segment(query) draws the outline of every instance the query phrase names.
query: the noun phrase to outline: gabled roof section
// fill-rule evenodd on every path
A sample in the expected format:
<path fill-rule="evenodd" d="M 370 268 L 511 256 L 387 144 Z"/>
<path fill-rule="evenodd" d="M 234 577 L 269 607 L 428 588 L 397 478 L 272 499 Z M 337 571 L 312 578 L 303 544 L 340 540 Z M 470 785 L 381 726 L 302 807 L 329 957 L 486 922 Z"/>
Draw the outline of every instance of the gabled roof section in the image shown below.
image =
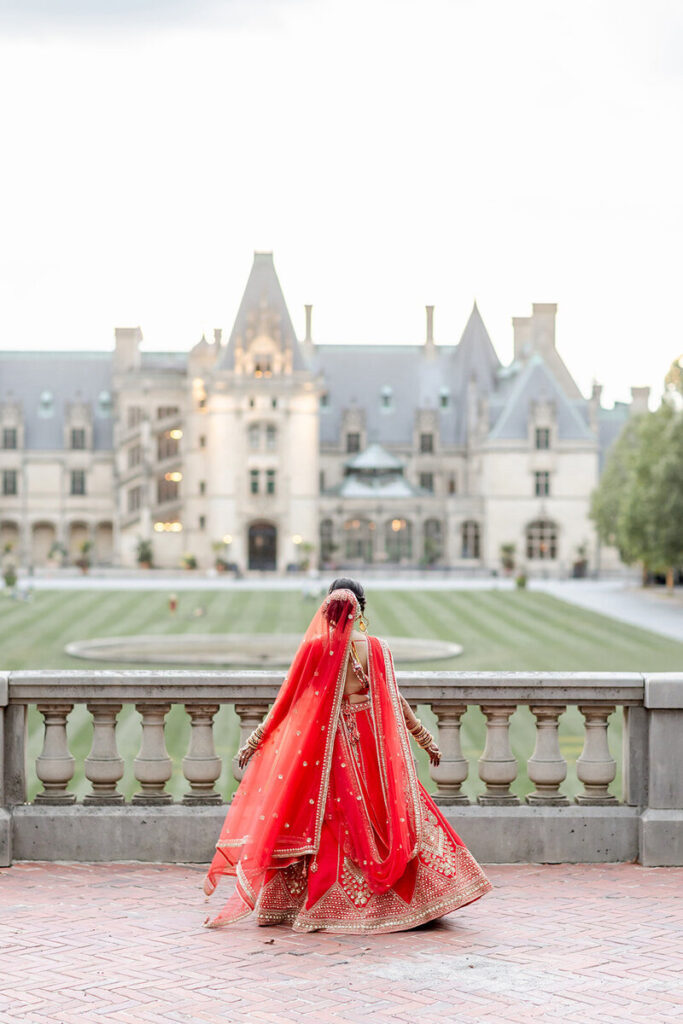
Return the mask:
<path fill-rule="evenodd" d="M 495 386 L 497 373 L 501 364 L 475 301 L 470 315 L 457 348 L 456 365 L 461 384 L 465 387 L 471 378 L 474 377 L 480 389 L 485 392 L 491 391 Z"/>
<path fill-rule="evenodd" d="M 523 439 L 527 436 L 530 405 L 532 401 L 549 400 L 555 402 L 559 438 L 564 439 L 576 439 L 595 440 L 595 436 L 584 419 L 578 411 L 575 403 L 568 399 L 562 388 L 548 368 L 540 354 L 535 353 L 528 361 L 517 377 L 509 393 L 506 401 L 489 436 L 490 440 L 507 439 Z"/>
<path fill-rule="evenodd" d="M 267 315 L 269 320 L 277 323 L 283 349 L 291 348 L 293 352 L 293 369 L 298 370 L 306 369 L 306 365 L 294 329 L 284 296 L 274 265 L 272 252 L 255 252 L 252 266 L 234 324 L 226 347 L 219 362 L 220 368 L 231 369 L 234 365 L 234 355 L 237 339 L 241 339 L 242 346 L 248 340 L 249 332 L 258 326 L 259 320 Z"/>
<path fill-rule="evenodd" d="M 351 470 L 402 471 L 404 464 L 402 460 L 389 452 L 381 444 L 372 443 L 362 452 L 355 455 L 345 463 L 346 467 Z"/>

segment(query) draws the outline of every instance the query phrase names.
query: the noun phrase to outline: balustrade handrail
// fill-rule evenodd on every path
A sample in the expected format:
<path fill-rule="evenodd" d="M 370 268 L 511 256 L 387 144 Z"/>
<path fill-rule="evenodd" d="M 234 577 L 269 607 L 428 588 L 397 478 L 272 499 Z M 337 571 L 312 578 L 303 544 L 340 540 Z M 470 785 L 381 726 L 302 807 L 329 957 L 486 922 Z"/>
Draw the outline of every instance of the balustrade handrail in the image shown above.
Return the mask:
<path fill-rule="evenodd" d="M 134 703 L 162 699 L 169 703 L 190 703 L 208 700 L 222 704 L 245 700 L 269 702 L 275 699 L 283 679 L 282 671 L 260 670 L 54 670 L 12 671 L 5 674 L 9 705 L 67 698 L 74 703 L 118 701 Z M 457 671 L 404 671 L 397 671 L 398 686 L 408 701 L 419 703 L 433 703 L 444 700 L 470 704 L 526 704 L 530 703 L 593 704 L 609 702 L 623 706 L 643 705 L 646 674 L 637 672 Z M 3 702 L 0 686 L 0 707 Z"/>

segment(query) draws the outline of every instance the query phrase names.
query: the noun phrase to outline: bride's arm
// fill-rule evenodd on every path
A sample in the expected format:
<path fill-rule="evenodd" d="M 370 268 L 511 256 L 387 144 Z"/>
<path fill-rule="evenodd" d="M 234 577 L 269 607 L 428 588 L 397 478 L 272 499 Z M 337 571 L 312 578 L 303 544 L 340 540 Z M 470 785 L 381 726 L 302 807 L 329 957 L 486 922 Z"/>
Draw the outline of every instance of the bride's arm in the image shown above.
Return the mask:
<path fill-rule="evenodd" d="M 431 762 L 436 765 L 440 764 L 441 753 L 434 739 L 427 729 L 422 724 L 415 714 L 404 696 L 401 693 L 400 696 L 404 717 L 408 730 L 413 736 L 418 745 L 427 751 Z"/>

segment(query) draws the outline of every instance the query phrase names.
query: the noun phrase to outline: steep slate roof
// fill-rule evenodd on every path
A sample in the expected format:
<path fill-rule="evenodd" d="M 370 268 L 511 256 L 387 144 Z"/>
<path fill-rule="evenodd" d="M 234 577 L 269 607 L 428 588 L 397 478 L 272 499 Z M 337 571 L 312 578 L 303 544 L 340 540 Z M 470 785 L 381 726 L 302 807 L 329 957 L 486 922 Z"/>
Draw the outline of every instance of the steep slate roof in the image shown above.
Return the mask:
<path fill-rule="evenodd" d="M 511 387 L 506 401 L 498 415 L 489 436 L 490 440 L 505 439 L 524 439 L 527 435 L 530 402 L 541 399 L 555 401 L 559 436 L 563 439 L 594 439 L 594 435 L 587 422 L 586 401 L 581 399 L 582 410 L 577 409 L 578 403 L 569 400 L 539 353 L 534 353 L 518 373 Z"/>
<path fill-rule="evenodd" d="M 620 434 L 630 415 L 629 404 L 622 402 L 615 402 L 612 409 L 600 408 L 598 417 L 599 465 L 599 471 L 602 472 L 609 450 Z"/>
<path fill-rule="evenodd" d="M 293 351 L 293 369 L 304 370 L 306 366 L 274 265 L 272 252 L 255 252 L 252 266 L 228 343 L 219 361 L 219 368 L 230 369 L 234 366 L 234 356 L 237 337 L 241 338 L 244 345 L 247 330 L 253 326 L 253 315 L 263 308 L 278 316 L 283 348 L 291 347 Z"/>
<path fill-rule="evenodd" d="M 102 392 L 112 392 L 112 352 L 4 352 L 0 351 L 0 402 L 17 401 L 22 407 L 25 430 L 25 448 L 35 450 L 54 450 L 64 448 L 64 415 L 67 402 L 89 403 L 92 409 L 93 445 L 96 450 L 111 450 L 113 446 L 112 437 L 112 418 L 100 407 L 99 397 Z M 50 391 L 53 397 L 52 416 L 40 415 L 40 394 Z"/>
<path fill-rule="evenodd" d="M 470 379 L 475 379 L 481 391 L 490 392 L 496 385 L 497 373 L 501 365 L 475 301 L 474 305 L 456 351 L 456 370 L 461 385 L 465 390 Z"/>

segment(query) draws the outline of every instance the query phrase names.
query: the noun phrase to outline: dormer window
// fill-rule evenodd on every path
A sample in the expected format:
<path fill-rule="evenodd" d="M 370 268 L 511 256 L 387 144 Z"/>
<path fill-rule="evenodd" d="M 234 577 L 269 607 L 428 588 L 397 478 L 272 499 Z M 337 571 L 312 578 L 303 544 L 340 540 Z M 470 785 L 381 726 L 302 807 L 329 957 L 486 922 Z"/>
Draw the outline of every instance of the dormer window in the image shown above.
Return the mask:
<path fill-rule="evenodd" d="M 107 390 L 101 390 L 98 395 L 98 412 L 101 417 L 110 417 L 112 410 L 112 398 L 111 393 Z"/>
<path fill-rule="evenodd" d="M 450 404 L 450 392 L 448 388 L 442 387 L 439 393 L 439 405 L 441 409 L 447 409 Z"/>
<path fill-rule="evenodd" d="M 86 447 L 86 433 L 85 428 L 78 427 L 76 428 L 72 428 L 71 433 L 71 449 L 76 450 L 84 450 Z"/>
<path fill-rule="evenodd" d="M 52 392 L 48 390 L 41 391 L 39 402 L 39 415 L 43 418 L 51 418 L 54 414 L 54 396 Z"/>
<path fill-rule="evenodd" d="M 391 387 L 387 385 L 382 388 L 380 396 L 380 400 L 381 408 L 385 410 L 391 409 L 393 404 L 393 391 Z"/>
<path fill-rule="evenodd" d="M 323 392 L 320 396 L 320 406 L 323 410 L 329 408 L 330 403 L 329 398 L 329 392 Z"/>

